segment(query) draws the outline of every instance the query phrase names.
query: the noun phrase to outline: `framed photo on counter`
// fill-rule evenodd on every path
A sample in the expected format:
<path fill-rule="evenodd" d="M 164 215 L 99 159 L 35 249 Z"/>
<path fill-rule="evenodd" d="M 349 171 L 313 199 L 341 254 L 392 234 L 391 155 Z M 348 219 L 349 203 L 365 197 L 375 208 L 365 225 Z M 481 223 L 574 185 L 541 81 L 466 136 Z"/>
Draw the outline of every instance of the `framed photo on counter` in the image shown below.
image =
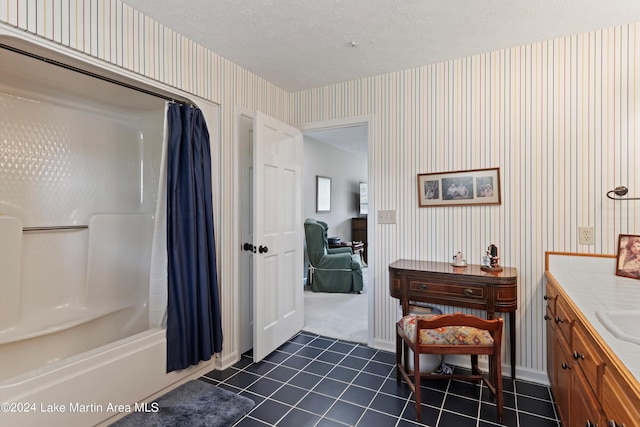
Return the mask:
<path fill-rule="evenodd" d="M 616 275 L 626 277 L 637 279 L 640 279 L 640 235 L 634 235 L 620 234 L 619 236 L 618 251 L 616 269 Z"/>

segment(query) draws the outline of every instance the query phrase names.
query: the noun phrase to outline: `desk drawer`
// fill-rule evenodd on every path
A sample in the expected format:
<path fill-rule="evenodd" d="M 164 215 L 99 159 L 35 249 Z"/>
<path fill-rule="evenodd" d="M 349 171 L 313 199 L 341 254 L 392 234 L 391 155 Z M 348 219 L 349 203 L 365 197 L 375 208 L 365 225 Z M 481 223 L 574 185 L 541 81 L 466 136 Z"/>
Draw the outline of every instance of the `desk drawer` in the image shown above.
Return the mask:
<path fill-rule="evenodd" d="M 484 302 L 486 297 L 485 292 L 485 288 L 481 286 L 467 285 L 438 284 L 434 283 L 431 283 L 424 281 L 409 278 L 409 295 L 422 296 L 442 299 L 451 298 L 458 300 L 462 299 L 472 301 Z"/>

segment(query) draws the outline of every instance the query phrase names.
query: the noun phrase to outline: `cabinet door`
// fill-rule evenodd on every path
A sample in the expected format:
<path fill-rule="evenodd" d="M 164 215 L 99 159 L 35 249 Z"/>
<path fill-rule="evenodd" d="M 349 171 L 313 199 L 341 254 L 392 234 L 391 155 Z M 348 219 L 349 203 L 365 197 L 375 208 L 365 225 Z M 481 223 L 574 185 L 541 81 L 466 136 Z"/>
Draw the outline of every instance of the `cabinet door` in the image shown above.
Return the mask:
<path fill-rule="evenodd" d="M 570 350 L 562 334 L 556 329 L 555 336 L 555 343 L 553 351 L 554 359 L 556 362 L 554 367 L 556 380 L 555 385 L 556 391 L 555 395 L 557 407 L 559 412 L 562 425 L 568 426 L 572 426 L 570 416 L 570 409 L 572 382 L 572 358 Z"/>
<path fill-rule="evenodd" d="M 601 357 L 588 336 L 586 329 L 577 321 L 572 330 L 573 341 L 571 346 L 576 363 L 584 374 L 585 379 L 595 394 L 601 389 L 601 381 L 602 373 L 604 369 L 604 365 Z"/>
<path fill-rule="evenodd" d="M 603 412 L 601 406 L 581 370 L 577 365 L 572 370 L 572 382 L 573 380 L 571 395 L 570 417 L 572 424 L 576 426 L 597 426 L 601 427 L 605 426 L 605 421 Z"/>
<path fill-rule="evenodd" d="M 546 312 L 544 317 L 546 328 L 546 338 L 547 370 L 548 376 L 552 391 L 556 391 L 557 384 L 555 384 L 555 375 L 554 371 L 555 365 L 553 357 L 553 353 L 555 336 L 555 328 L 554 324 L 553 315 L 549 307 L 547 307 Z"/>
<path fill-rule="evenodd" d="M 602 403 L 608 422 L 607 426 L 611 425 L 631 427 L 640 425 L 640 399 L 621 378 L 618 381 L 618 374 L 605 369 L 605 373 L 603 377 L 603 394 Z"/>

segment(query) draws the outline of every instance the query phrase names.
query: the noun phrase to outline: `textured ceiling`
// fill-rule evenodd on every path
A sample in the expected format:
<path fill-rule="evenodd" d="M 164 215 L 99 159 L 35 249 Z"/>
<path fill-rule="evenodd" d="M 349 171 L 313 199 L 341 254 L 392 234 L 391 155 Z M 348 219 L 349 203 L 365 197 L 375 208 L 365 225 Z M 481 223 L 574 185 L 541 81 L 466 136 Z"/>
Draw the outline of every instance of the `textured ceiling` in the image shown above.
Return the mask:
<path fill-rule="evenodd" d="M 124 0 L 124 2 L 159 22 L 287 91 L 301 90 L 415 67 L 622 24 L 640 21 L 640 0 L 216 0 Z"/>

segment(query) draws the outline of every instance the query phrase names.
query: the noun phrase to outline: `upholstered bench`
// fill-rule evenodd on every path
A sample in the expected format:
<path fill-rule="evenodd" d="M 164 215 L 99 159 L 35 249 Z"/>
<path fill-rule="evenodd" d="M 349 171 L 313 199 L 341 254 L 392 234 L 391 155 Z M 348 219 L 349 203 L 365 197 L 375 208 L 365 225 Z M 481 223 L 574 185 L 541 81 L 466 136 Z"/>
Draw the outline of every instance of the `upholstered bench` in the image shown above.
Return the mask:
<path fill-rule="evenodd" d="M 420 384 L 421 378 L 435 379 L 440 378 L 448 378 L 484 381 L 495 398 L 499 422 L 503 420 L 503 400 L 501 362 L 501 350 L 503 319 L 486 320 L 476 316 L 457 313 L 441 315 L 406 315 L 397 322 L 396 353 L 397 383 L 403 377 L 415 395 L 416 407 L 416 420 L 421 421 L 421 411 Z M 432 374 L 420 374 L 420 354 L 468 354 L 471 358 L 471 374 Z M 482 374 L 478 366 L 478 358 L 480 354 L 489 355 L 489 375 Z M 413 352 L 413 373 L 406 368 L 408 349 Z"/>

